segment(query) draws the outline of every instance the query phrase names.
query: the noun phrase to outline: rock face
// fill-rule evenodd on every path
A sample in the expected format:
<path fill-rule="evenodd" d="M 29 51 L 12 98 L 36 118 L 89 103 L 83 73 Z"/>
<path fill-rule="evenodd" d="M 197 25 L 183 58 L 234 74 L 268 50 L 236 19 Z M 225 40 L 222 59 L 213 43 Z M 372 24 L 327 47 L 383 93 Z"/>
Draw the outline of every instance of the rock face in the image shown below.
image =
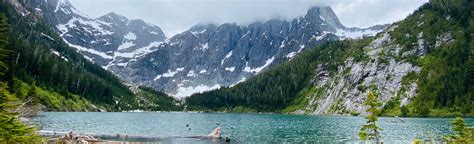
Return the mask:
<path fill-rule="evenodd" d="M 356 62 L 353 58 L 346 59 L 345 65 L 339 66 L 337 73 L 330 75 L 324 65 L 319 65 L 316 71 L 316 75 L 313 80 L 314 85 L 318 91 L 309 97 L 309 103 L 304 111 L 307 113 L 316 115 L 327 114 L 338 114 L 359 113 L 365 115 L 365 108 L 363 103 L 371 85 L 374 84 L 380 93 L 380 99 L 385 102 L 398 95 L 402 105 L 406 105 L 410 99 L 416 95 L 417 85 L 415 81 L 403 80 L 406 75 L 413 74 L 418 74 L 422 68 L 411 64 L 409 61 L 399 61 L 395 58 L 400 55 L 410 55 L 423 56 L 425 53 L 424 44 L 420 43 L 414 51 L 402 53 L 399 45 L 394 43 L 389 33 L 398 26 L 393 26 L 372 41 L 370 45 L 364 48 L 366 54 L 369 59 Z"/>
<path fill-rule="evenodd" d="M 159 46 L 158 50 L 139 58 L 135 61 L 129 62 L 126 66 L 112 65 L 107 67 L 127 80 L 142 85 L 146 85 L 179 97 L 184 97 L 192 94 L 225 86 L 232 86 L 253 76 L 272 66 L 288 60 L 306 49 L 311 48 L 323 42 L 348 38 L 356 38 L 365 35 L 371 35 L 385 27 L 379 27 L 367 29 L 347 28 L 342 25 L 330 7 L 316 7 L 309 10 L 306 16 L 295 19 L 291 21 L 273 20 L 262 23 L 258 22 L 245 26 L 233 24 L 211 25 L 197 25 L 182 33 L 171 38 L 165 43 Z"/>
<path fill-rule="evenodd" d="M 111 71 L 123 79 L 138 85 L 145 85 L 178 97 L 184 97 L 192 94 L 225 86 L 232 86 L 254 76 L 262 71 L 280 63 L 289 60 L 299 53 L 323 42 L 349 38 L 359 38 L 365 35 L 373 35 L 379 31 L 383 30 L 386 26 L 376 26 L 365 29 L 344 27 L 330 7 L 315 7 L 310 9 L 305 16 L 288 21 L 274 19 L 264 22 L 257 22 L 244 26 L 229 23 L 220 25 L 197 25 L 182 33 L 167 39 L 159 27 L 146 23 L 140 20 L 129 20 L 125 17 L 112 13 L 93 19 L 81 13 L 66 0 L 47 0 L 49 1 L 34 2 L 38 5 L 49 5 L 49 8 L 44 8 L 46 18 L 52 26 L 56 27 L 62 38 L 71 46 L 77 48 L 85 57 Z"/>
<path fill-rule="evenodd" d="M 151 51 L 152 47 L 161 43 L 167 38 L 159 27 L 145 22 L 141 20 L 130 20 L 123 16 L 114 13 L 110 13 L 94 19 L 87 16 L 76 9 L 71 3 L 66 0 L 47 0 L 43 1 L 29 2 L 31 6 L 29 7 L 36 7 L 42 10 L 45 14 L 45 19 L 54 27 L 58 30 L 58 32 L 65 42 L 76 49 L 87 58 L 93 62 L 104 67 L 105 67 L 111 63 L 115 63 L 118 65 L 123 64 L 122 62 L 128 61 L 134 57 L 138 57 Z"/>

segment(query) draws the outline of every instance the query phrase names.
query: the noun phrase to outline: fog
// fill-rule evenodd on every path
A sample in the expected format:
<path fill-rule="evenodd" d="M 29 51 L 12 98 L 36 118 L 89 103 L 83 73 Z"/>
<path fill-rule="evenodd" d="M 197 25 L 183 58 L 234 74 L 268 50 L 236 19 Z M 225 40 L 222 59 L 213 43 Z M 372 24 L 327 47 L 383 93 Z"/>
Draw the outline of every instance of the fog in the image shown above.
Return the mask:
<path fill-rule="evenodd" d="M 344 25 L 350 27 L 368 27 L 377 24 L 383 24 L 390 23 L 401 20 L 429 0 L 69 0 L 72 4 L 84 13 L 94 18 L 111 12 L 115 12 L 131 19 L 142 19 L 150 23 L 160 26 L 168 37 L 181 32 L 196 24 L 203 24 L 212 23 L 216 24 L 229 23 L 235 23 L 245 25 L 257 21 L 263 21 L 276 18 L 288 20 L 305 15 L 308 9 L 315 6 L 331 6 Z"/>

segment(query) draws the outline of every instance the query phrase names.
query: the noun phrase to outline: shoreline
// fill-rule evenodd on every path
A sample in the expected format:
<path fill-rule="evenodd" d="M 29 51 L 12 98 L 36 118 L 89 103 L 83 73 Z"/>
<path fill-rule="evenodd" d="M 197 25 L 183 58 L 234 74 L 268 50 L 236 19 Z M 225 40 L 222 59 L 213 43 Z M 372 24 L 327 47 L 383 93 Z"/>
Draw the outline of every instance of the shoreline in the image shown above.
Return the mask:
<path fill-rule="evenodd" d="M 305 116 L 326 116 L 347 117 L 365 117 L 362 115 L 355 116 L 351 115 L 330 114 L 316 115 L 306 114 L 286 113 L 262 112 L 226 112 L 218 111 L 214 112 L 204 111 L 116 111 L 118 112 L 111 111 L 101 112 L 81 111 L 42 111 L 38 113 L 50 112 L 54 112 L 75 113 L 178 113 L 203 114 L 247 114 L 268 115 L 284 115 Z M 474 116 L 411 116 L 407 117 L 397 116 L 381 115 L 380 118 L 393 118 L 397 117 L 402 118 L 454 118 L 458 117 L 467 118 L 474 118 Z M 33 115 L 35 116 L 25 117 L 29 119 L 33 117 L 37 117 L 39 115 Z"/>

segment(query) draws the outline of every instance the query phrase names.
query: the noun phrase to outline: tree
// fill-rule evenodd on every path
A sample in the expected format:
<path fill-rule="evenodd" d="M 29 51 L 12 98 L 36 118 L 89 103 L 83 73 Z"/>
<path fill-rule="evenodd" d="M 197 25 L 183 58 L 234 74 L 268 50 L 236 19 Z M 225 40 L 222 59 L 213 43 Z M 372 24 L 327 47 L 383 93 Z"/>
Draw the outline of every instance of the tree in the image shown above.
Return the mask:
<path fill-rule="evenodd" d="M 3 59 L 6 55 L 5 56 L 6 52 L 4 49 L 7 42 L 7 34 L 10 30 L 6 21 L 6 17 L 2 14 L 0 14 L 0 75 L 3 75 L 8 69 L 6 65 L 3 61 Z"/>
<path fill-rule="evenodd" d="M 363 125 L 359 132 L 359 139 L 364 140 L 375 140 L 377 144 L 378 143 L 380 142 L 380 137 L 379 133 L 382 129 L 376 125 L 376 121 L 378 120 L 377 116 L 380 114 L 381 110 L 377 109 L 383 104 L 377 100 L 378 96 L 377 94 L 372 92 L 373 91 L 369 91 L 366 100 L 364 101 L 364 105 L 368 107 L 366 111 L 369 114 L 364 118 L 368 120 L 367 121 L 365 125 Z"/>
<path fill-rule="evenodd" d="M 473 131 L 474 127 L 468 127 L 463 118 L 459 117 L 456 117 L 451 123 L 454 133 L 453 134 L 449 134 L 445 139 L 448 143 L 454 142 L 455 143 L 470 143 L 474 142 L 474 138 L 473 140 L 474 135 Z"/>
<path fill-rule="evenodd" d="M 18 114 L 16 110 L 17 105 L 14 103 L 17 101 L 16 97 L 9 92 L 5 83 L 0 83 L 0 143 L 5 142 L 9 143 L 18 142 L 24 142 L 41 141 L 40 137 L 35 133 L 35 128 L 22 124 L 18 119 Z"/>
<path fill-rule="evenodd" d="M 10 93 L 7 86 L 5 82 L 0 82 L 0 143 L 5 143 L 28 142 L 34 142 L 41 141 L 40 137 L 35 133 L 35 128 L 23 124 L 18 120 L 17 105 L 14 103 L 18 101 L 17 100 L 16 96 Z M 7 39 L 6 35 L 8 34 L 9 30 L 8 24 L 5 22 L 7 21 L 4 15 L 0 14 L 0 51 L 4 51 L 5 46 L 7 43 Z M 0 67 L 7 69 L 5 64 L 1 58 L 0 61 Z M 3 76 L 3 71 L 0 76 Z"/>
<path fill-rule="evenodd" d="M 409 116 L 410 110 L 406 107 L 408 106 L 403 106 L 399 109 L 401 109 L 401 115 L 402 117 L 406 117 Z"/>

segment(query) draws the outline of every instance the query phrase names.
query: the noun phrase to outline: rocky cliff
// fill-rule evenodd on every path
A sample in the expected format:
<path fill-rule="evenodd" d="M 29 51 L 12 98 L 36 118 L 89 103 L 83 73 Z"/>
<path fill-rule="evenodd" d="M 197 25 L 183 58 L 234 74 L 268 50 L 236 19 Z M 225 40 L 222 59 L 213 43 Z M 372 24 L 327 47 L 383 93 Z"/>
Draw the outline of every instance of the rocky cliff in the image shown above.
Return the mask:
<path fill-rule="evenodd" d="M 272 20 L 264 22 L 258 22 L 243 26 L 229 23 L 220 25 L 197 25 L 184 32 L 169 39 L 156 50 L 124 65 L 112 65 L 107 67 L 125 79 L 141 85 L 146 85 L 179 97 L 184 97 L 196 93 L 223 87 L 229 87 L 246 80 L 273 66 L 292 59 L 296 55 L 323 42 L 351 38 L 359 38 L 365 35 L 373 35 L 385 27 L 381 26 L 366 29 L 350 28 L 343 27 L 330 7 L 316 7 L 309 10 L 305 16 L 288 21 L 280 20 Z"/>
<path fill-rule="evenodd" d="M 269 68 L 291 59 L 300 53 L 324 42 L 345 39 L 361 38 L 365 36 L 371 36 L 382 30 L 386 26 L 376 26 L 364 29 L 356 28 L 348 28 L 343 26 L 331 8 L 327 7 L 316 7 L 309 9 L 306 15 L 289 21 L 275 19 L 263 22 L 256 22 L 245 26 L 229 23 L 218 25 L 211 24 L 207 25 L 197 25 L 184 32 L 167 39 L 159 27 L 140 20 L 130 20 L 113 12 L 97 18 L 91 18 L 77 10 L 73 5 L 66 0 L 29 1 L 31 7 L 40 7 L 45 18 L 57 31 L 63 40 L 91 61 L 113 72 L 121 78 L 134 84 L 148 86 L 178 97 L 185 97 L 189 95 L 222 87 L 229 87 L 246 80 Z"/>

